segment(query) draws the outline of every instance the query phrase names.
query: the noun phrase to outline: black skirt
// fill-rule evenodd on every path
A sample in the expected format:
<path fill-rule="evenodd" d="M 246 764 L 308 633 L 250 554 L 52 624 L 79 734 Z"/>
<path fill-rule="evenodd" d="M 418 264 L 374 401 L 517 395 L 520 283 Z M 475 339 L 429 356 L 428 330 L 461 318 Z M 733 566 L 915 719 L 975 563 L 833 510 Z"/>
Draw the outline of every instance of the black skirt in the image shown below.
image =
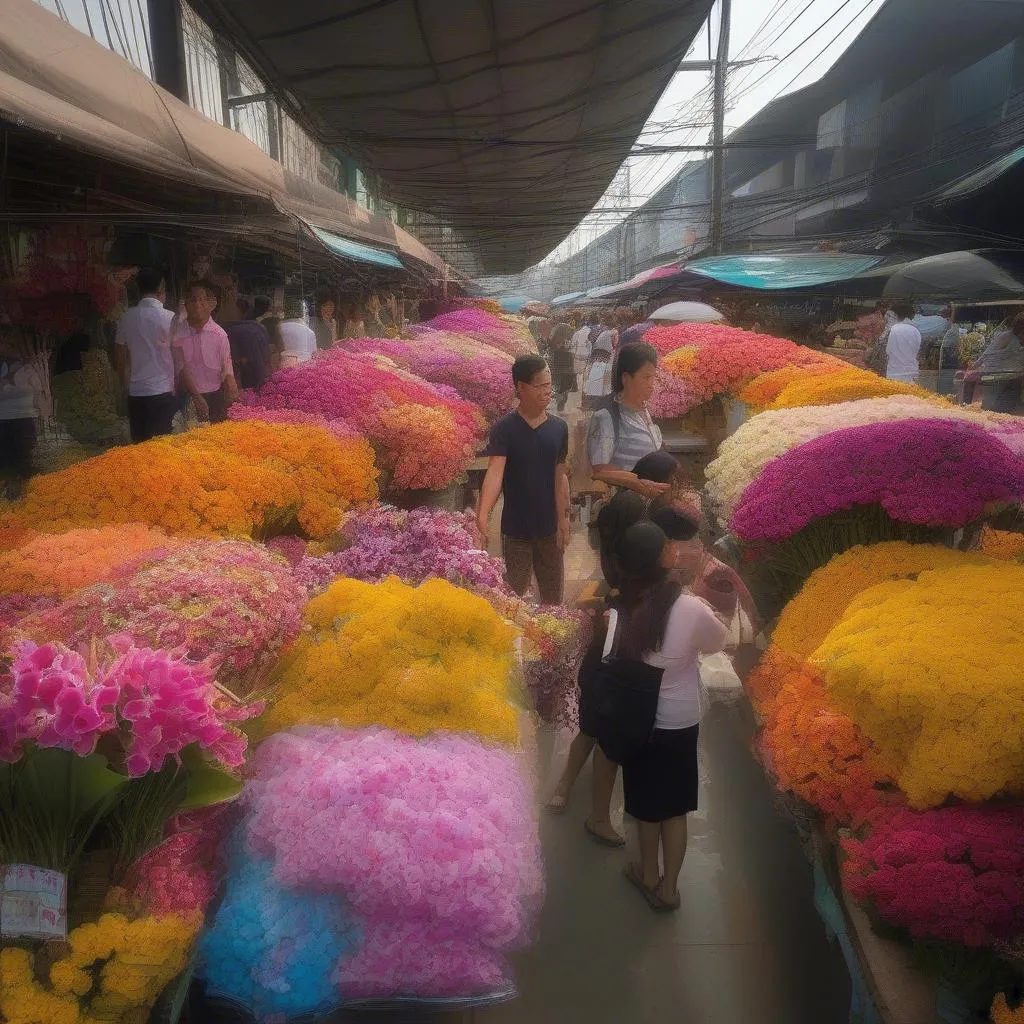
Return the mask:
<path fill-rule="evenodd" d="M 689 728 L 676 730 L 655 729 L 648 744 L 641 753 L 623 765 L 623 780 L 626 812 L 638 821 L 659 822 L 684 815 L 696 810 L 698 805 L 698 771 L 697 748 L 699 724 Z"/>

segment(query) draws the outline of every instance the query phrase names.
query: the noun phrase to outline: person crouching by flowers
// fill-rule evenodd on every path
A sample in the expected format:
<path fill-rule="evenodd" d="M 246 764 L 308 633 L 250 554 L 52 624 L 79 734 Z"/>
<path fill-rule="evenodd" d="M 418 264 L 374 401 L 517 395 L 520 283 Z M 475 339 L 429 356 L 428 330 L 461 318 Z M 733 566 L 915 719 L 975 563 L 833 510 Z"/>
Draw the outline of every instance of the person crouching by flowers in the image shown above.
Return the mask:
<path fill-rule="evenodd" d="M 210 281 L 198 280 L 188 286 L 185 299 L 185 318 L 177 320 L 171 327 L 171 347 L 176 372 L 184 388 L 192 398 L 199 419 L 217 423 L 226 421 L 227 407 L 237 398 L 237 387 L 231 357 L 228 334 L 211 318 L 218 302 L 218 290 Z"/>
<path fill-rule="evenodd" d="M 508 584 L 515 593 L 523 597 L 535 575 L 540 598 L 543 604 L 561 604 L 564 584 L 563 554 L 569 540 L 569 486 L 566 464 L 568 453 L 568 427 L 565 421 L 546 412 L 552 393 L 551 372 L 542 356 L 520 356 L 512 366 L 512 377 L 518 400 L 518 408 L 496 422 L 491 431 L 487 452 L 489 462 L 482 486 L 477 518 L 482 537 L 488 537 L 490 516 L 500 494 L 505 497 L 500 527 Z"/>
<path fill-rule="evenodd" d="M 642 522 L 628 529 L 618 549 L 622 586 L 619 607 L 617 658 L 639 661 L 663 671 L 652 730 L 645 746 L 622 765 L 626 812 L 638 822 L 640 861 L 627 864 L 624 874 L 656 912 L 673 911 L 680 907 L 678 880 L 687 848 L 687 814 L 697 809 L 698 787 L 697 745 L 701 712 L 699 655 L 720 652 L 727 638 L 726 628 L 709 604 L 684 590 L 679 582 L 671 578 L 672 546 L 663 531 L 653 522 Z"/>

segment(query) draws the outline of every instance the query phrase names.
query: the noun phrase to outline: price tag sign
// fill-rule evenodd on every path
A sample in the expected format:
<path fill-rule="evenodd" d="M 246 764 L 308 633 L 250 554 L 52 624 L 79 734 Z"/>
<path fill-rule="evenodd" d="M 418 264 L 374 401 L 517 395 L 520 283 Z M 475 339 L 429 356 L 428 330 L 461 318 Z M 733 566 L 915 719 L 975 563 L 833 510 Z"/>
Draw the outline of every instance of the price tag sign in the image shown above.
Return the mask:
<path fill-rule="evenodd" d="M 66 907 L 67 885 L 66 878 L 62 873 L 23 864 L 0 865 L 0 936 L 14 938 L 67 939 L 67 922 Z"/>

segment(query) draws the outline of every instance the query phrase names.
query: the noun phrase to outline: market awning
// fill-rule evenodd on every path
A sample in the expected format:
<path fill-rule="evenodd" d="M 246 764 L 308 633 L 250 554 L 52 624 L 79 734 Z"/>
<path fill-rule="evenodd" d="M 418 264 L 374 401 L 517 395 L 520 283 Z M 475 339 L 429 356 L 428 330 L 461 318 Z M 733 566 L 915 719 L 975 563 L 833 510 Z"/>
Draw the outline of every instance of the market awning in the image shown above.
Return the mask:
<path fill-rule="evenodd" d="M 551 300 L 550 305 L 553 307 L 567 305 L 571 304 L 585 297 L 586 292 L 573 292 L 560 295 Z"/>
<path fill-rule="evenodd" d="M 443 274 L 445 262 L 397 226 L 322 185 L 298 179 L 241 134 L 217 124 L 150 81 L 132 65 L 30 0 L 4 0 L 0 29 L 0 116 L 14 125 L 46 134 L 59 141 L 128 167 L 234 195 L 265 198 L 283 213 L 313 222 L 344 237 L 376 247 L 407 253 Z"/>
<path fill-rule="evenodd" d="M 896 297 L 933 297 L 946 301 L 956 300 L 980 302 L 1024 298 L 1024 253 L 1013 251 L 987 250 L 969 251 L 965 250 L 934 255 L 892 268 L 892 274 L 884 288 L 884 295 Z"/>
<path fill-rule="evenodd" d="M 409 3 L 393 0 L 192 0 L 208 21 L 240 39 L 244 54 L 279 93 L 294 100 L 293 112 L 326 144 L 352 154 L 384 179 L 389 200 L 439 217 L 457 232 L 481 262 L 476 275 L 520 272 L 546 255 L 600 199 L 710 11 L 713 0 L 418 0 Z"/>
<path fill-rule="evenodd" d="M 342 257 L 361 262 L 402 270 L 404 266 L 400 260 L 392 253 L 344 238 L 330 231 L 320 228 L 313 224 L 307 225 L 313 233 L 329 250 Z"/>
<path fill-rule="evenodd" d="M 734 286 L 769 291 L 811 287 L 848 279 L 864 272 L 882 262 L 880 257 L 813 254 L 751 254 L 707 258 L 694 261 L 685 266 L 687 271 Z"/>
<path fill-rule="evenodd" d="M 940 204 L 953 202 L 978 192 L 993 184 L 1004 175 L 1018 166 L 1024 159 L 1024 145 L 1004 155 L 948 186 L 938 193 L 934 202 Z"/>

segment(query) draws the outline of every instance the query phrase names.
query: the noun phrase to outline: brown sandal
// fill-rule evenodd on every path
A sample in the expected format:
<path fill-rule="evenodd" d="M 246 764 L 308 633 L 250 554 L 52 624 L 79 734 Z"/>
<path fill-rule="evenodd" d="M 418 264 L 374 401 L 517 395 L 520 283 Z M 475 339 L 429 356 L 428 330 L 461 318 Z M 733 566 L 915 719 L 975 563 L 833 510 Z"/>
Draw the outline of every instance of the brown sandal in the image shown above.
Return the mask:
<path fill-rule="evenodd" d="M 649 906 L 653 909 L 657 909 L 654 901 L 655 895 L 654 890 L 646 885 L 643 880 L 641 868 L 635 862 L 631 861 L 626 864 L 623 870 L 624 877 L 643 895 Z"/>
<path fill-rule="evenodd" d="M 588 818 L 584 823 L 584 828 L 588 835 L 597 842 L 607 847 L 618 849 L 623 847 L 627 844 L 625 838 L 616 834 L 613 836 L 608 836 L 600 832 L 593 828 Z"/>

